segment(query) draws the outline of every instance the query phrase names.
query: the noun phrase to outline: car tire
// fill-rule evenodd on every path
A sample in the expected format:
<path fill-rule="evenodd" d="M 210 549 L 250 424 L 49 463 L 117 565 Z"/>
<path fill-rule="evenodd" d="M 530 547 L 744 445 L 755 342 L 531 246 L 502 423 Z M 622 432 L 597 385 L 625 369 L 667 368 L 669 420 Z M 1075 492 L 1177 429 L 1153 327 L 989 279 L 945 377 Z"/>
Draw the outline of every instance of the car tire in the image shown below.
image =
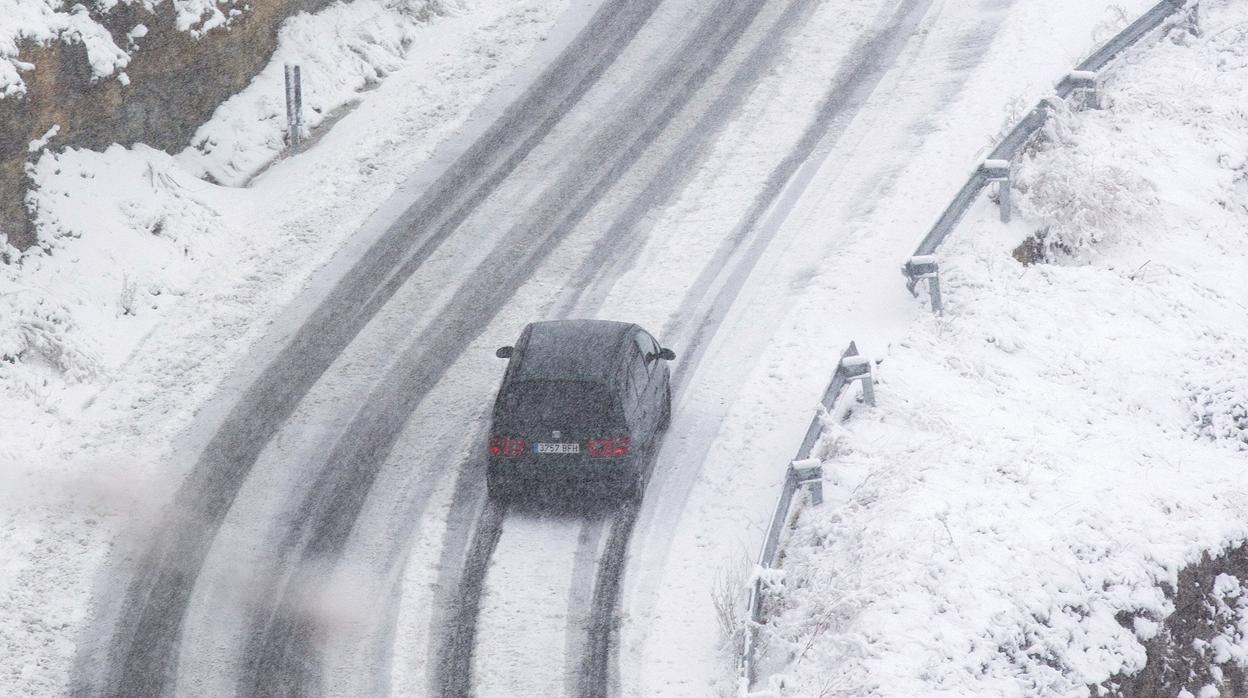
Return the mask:
<path fill-rule="evenodd" d="M 663 409 L 660 419 L 659 426 L 659 431 L 665 431 L 669 428 L 671 420 L 671 393 L 670 384 L 665 389 Z"/>

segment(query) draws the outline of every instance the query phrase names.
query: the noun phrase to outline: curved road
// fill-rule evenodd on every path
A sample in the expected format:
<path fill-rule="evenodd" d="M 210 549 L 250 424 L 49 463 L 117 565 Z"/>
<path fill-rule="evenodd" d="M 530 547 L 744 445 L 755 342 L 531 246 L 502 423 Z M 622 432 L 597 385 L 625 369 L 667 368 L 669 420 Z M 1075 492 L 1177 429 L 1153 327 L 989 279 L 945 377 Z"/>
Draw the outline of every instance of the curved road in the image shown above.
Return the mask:
<path fill-rule="evenodd" d="M 408 561 L 407 542 L 435 517 L 442 529 L 436 570 L 426 677 L 430 694 L 469 696 L 480 684 L 479 626 L 487 593 L 507 593 L 506 571 L 490 578 L 493 558 L 517 523 L 512 512 L 484 503 L 480 471 L 484 413 L 498 376 L 480 358 L 485 340 L 510 336 L 531 317 L 594 316 L 648 233 L 653 215 L 671 202 L 781 52 L 779 48 L 816 8 L 816 0 L 724 0 L 708 3 L 650 0 L 608 0 L 533 85 L 376 241 L 240 397 L 191 470 L 128 588 L 101 675 L 78 677 L 84 693 L 117 697 L 234 691 L 235 695 L 386 694 L 399 605 L 398 573 Z M 747 214 L 670 297 L 656 297 L 674 318 L 660 338 L 680 352 L 677 380 L 686 381 L 775 229 L 766 223 L 803 163 L 862 105 L 925 14 L 930 0 L 898 1 L 852 50 L 855 58 L 829 86 L 812 123 L 754 192 Z M 619 598 L 636 508 L 573 516 L 566 528 L 572 558 L 564 597 L 567 640 L 558 685 L 579 696 L 606 696 L 620 689 L 612 662 Z M 406 466 L 407 507 L 384 516 L 388 530 L 376 568 L 392 572 L 364 585 L 380 609 L 362 629 L 354 663 L 364 675 L 344 678 L 334 651 L 339 619 L 318 611 L 325 596 L 342 593 L 334 582 L 397 459 Z M 222 534 L 232 516 L 234 529 L 258 529 L 253 545 L 265 562 L 249 570 L 247 602 L 222 613 L 220 642 L 205 640 L 215 622 L 209 594 L 228 574 Z M 345 358 L 384 345 L 384 358 L 360 366 Z M 444 510 L 435 503 L 440 490 L 448 491 Z M 316 443 L 290 446 L 310 434 Z"/>

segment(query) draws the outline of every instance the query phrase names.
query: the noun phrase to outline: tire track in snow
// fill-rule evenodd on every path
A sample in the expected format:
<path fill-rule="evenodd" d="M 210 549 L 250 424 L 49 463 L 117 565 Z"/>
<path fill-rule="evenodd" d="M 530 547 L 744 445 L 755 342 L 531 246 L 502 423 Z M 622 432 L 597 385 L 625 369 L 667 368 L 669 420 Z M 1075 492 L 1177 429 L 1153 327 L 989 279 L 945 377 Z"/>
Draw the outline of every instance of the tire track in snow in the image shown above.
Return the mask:
<path fill-rule="evenodd" d="M 646 214 L 660 209 L 674 199 L 687 185 L 707 157 L 718 136 L 726 129 L 753 87 L 775 63 L 786 35 L 815 9 L 818 0 L 792 0 L 769 27 L 693 127 L 689 128 L 663 164 L 650 176 L 645 190 L 599 239 L 594 254 L 580 263 L 567 290 L 556 304 L 554 312 L 557 317 L 585 315 L 602 306 L 613 283 L 630 269 L 646 239 L 638 230 L 647 223 Z"/>
<path fill-rule="evenodd" d="M 819 107 L 815 119 L 807 126 L 798 143 L 773 171 L 745 216 L 721 244 L 711 261 L 704 267 L 664 330 L 664 335 L 687 337 L 686 351 L 694 359 L 682 366 L 680 388 L 691 377 L 704 354 L 703 348 L 710 340 L 770 241 L 818 169 L 819 159 L 811 156 L 829 151 L 867 101 L 912 36 L 933 0 L 906 0 L 898 5 L 888 24 L 860 41 L 850 55 L 860 57 L 856 62 L 841 69 Z M 691 331 L 682 319 L 697 318 L 698 324 Z"/>
<path fill-rule="evenodd" d="M 601 546 L 604 535 L 609 529 L 604 519 L 595 519 L 582 530 L 575 553 L 567 598 L 568 631 L 564 639 L 564 667 L 578 666 L 585 653 L 586 638 L 581 636 L 579 629 L 588 629 L 591 621 L 593 593 L 598 565 L 602 553 Z M 566 673 L 565 688 L 567 695 L 575 695 L 580 681 L 579 671 Z"/>
<path fill-rule="evenodd" d="M 489 561 L 502 533 L 505 509 L 497 504 L 487 502 L 485 509 L 477 521 L 458 581 L 455 602 L 450 605 L 445 616 L 446 630 L 437 657 L 437 671 L 432 675 L 436 685 L 431 687 L 436 695 L 447 697 L 466 697 L 472 694 L 471 667 L 476 639 L 480 603 Z"/>
<path fill-rule="evenodd" d="M 572 619 L 567 616 L 567 579 L 571 577 L 576 560 L 574 551 L 586 529 L 601 527 L 606 512 L 594 502 L 562 497 L 510 503 L 500 542 L 490 558 L 476 626 L 477 644 L 486 651 L 473 653 L 473 690 L 477 696 L 567 696 L 567 677 L 575 673 L 577 656 L 569 666 L 562 648 Z"/>
<path fill-rule="evenodd" d="M 638 505 L 630 502 L 613 517 L 607 542 L 597 567 L 589 622 L 587 647 L 579 663 L 576 697 L 585 698 L 605 698 L 618 692 L 619 680 L 614 661 L 620 623 L 618 610 L 629 544 L 637 519 Z"/>

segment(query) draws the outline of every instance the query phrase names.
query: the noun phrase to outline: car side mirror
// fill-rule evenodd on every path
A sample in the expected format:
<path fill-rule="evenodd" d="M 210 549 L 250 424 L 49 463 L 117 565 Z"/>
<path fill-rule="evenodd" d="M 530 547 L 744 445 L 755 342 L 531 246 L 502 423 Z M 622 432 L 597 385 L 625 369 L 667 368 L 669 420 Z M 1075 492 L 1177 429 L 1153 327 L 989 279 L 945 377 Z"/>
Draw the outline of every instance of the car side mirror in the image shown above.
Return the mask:
<path fill-rule="evenodd" d="M 669 361 L 676 360 L 676 354 L 670 349 L 664 348 L 659 351 L 658 358 Z"/>
<path fill-rule="evenodd" d="M 510 359 L 513 355 L 514 351 L 514 347 L 510 346 L 503 346 L 496 350 L 496 356 L 499 358 Z"/>

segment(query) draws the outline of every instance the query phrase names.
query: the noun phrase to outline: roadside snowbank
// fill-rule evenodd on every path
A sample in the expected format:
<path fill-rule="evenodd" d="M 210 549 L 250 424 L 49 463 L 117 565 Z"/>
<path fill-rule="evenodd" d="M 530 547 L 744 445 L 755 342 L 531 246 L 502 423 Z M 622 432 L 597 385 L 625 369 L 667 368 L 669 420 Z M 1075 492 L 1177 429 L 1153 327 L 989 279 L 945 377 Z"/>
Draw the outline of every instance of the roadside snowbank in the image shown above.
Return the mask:
<path fill-rule="evenodd" d="M 366 1 L 297 20 L 258 82 L 219 110 L 201 134 L 231 132 L 230 149 L 169 155 L 144 146 L 44 154 L 34 168 L 33 204 L 39 212 L 39 243 L 13 264 L 0 264 L 0 399 L 6 418 L 0 454 L 0 639 L 0 695 L 57 695 L 66 693 L 74 654 L 83 637 L 95 572 L 107 557 L 124 557 L 129 551 L 115 547 L 120 525 L 158 507 L 183 474 L 169 457 L 174 441 L 277 315 L 410 175 L 421 167 L 437 167 L 438 147 L 490 118 L 502 92 L 515 90 L 566 8 L 565 0 L 528 0 L 501 5 L 471 4 L 430 24 L 401 2 L 383 14 L 383 3 Z M 349 77 L 328 85 L 305 69 L 305 79 L 324 115 L 358 97 L 359 103 L 306 151 L 277 163 L 244 188 L 227 188 L 196 178 L 209 167 L 254 166 L 274 156 L 263 82 L 289 60 L 308 66 L 326 65 L 346 50 L 355 55 Z M 16 260 L 20 252 L 7 246 L 0 253 Z M 354 91 L 371 80 L 367 95 Z"/>
<path fill-rule="evenodd" d="M 1243 426 L 1248 397 L 1246 312 L 1248 248 L 1248 138 L 1240 105 L 1248 95 L 1248 9 L 1231 2 L 1206 2 L 1202 11 L 1206 34 L 1195 38 L 1179 30 L 1137 49 L 1107 77 L 1109 109 L 1061 119 L 1020 170 L 1022 220 L 1005 229 L 984 202 L 942 249 L 942 278 L 948 302 L 945 317 L 925 317 L 883 356 L 878 408 L 861 410 L 824 441 L 828 503 L 804 512 L 787 545 L 784 585 L 769 632 L 772 661 L 785 665 L 795 695 L 1084 696 L 1116 674 L 1142 668 L 1145 641 L 1174 609 L 1165 592 L 1182 567 L 1247 538 Z M 1010 255 L 1019 242 L 1046 224 L 1056 234 L 1111 233 L 1064 239 L 1059 263 L 1024 267 Z M 1238 648 L 1222 653 L 1227 662 L 1245 654 Z"/>

